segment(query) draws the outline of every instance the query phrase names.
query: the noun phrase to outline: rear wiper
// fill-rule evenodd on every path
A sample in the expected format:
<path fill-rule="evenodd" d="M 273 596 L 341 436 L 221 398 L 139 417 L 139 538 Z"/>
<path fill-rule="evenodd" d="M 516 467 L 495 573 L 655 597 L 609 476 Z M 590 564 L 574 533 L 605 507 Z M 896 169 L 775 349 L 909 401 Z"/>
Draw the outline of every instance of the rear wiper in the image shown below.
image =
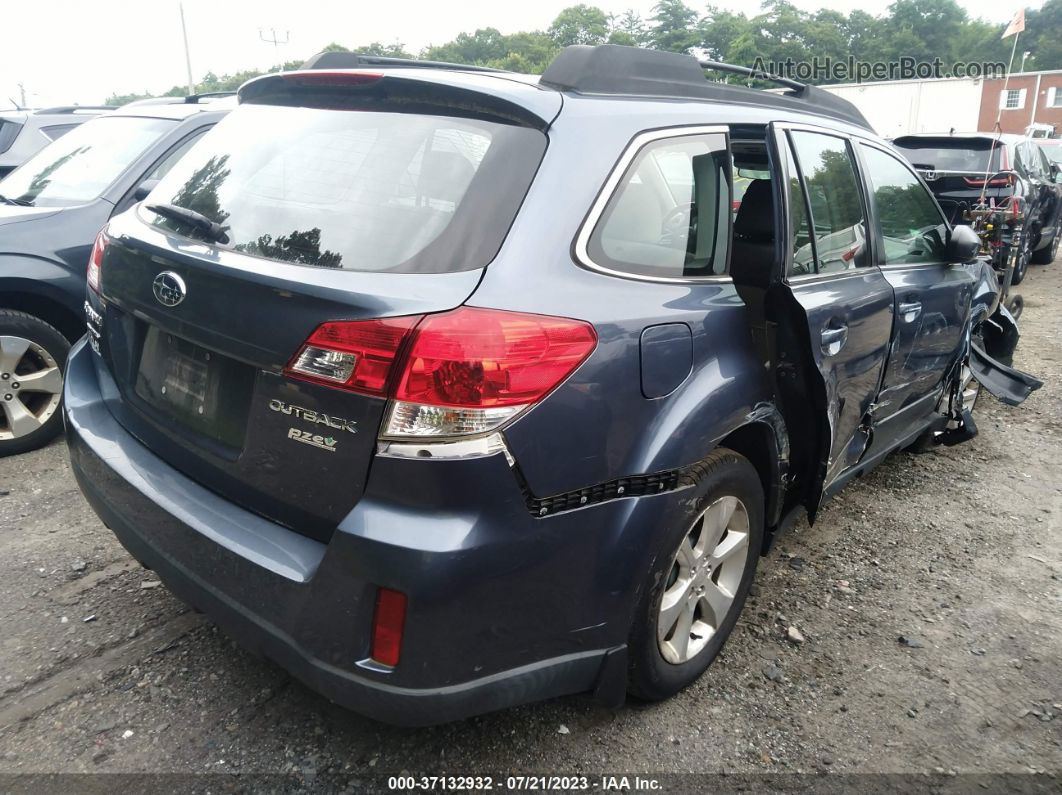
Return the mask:
<path fill-rule="evenodd" d="M 33 202 L 27 200 L 15 198 L 11 198 L 1 195 L 0 196 L 0 203 L 17 206 L 27 206 L 25 207 L 33 206 Z"/>
<path fill-rule="evenodd" d="M 168 203 L 154 203 L 145 205 L 146 209 L 164 217 L 183 223 L 199 231 L 211 241 L 223 244 L 229 243 L 228 226 L 224 226 L 213 221 L 196 211 Z"/>

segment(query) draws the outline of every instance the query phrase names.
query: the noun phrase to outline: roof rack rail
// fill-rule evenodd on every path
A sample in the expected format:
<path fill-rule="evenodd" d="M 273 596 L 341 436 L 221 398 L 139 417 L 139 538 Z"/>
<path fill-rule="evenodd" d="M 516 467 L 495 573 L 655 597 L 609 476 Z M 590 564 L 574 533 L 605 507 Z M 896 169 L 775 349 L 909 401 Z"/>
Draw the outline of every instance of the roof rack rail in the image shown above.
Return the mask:
<path fill-rule="evenodd" d="M 224 91 L 206 92 L 185 96 L 183 102 L 187 104 L 198 104 L 203 99 L 220 98 L 234 96 L 238 93 L 234 90 L 229 91 Z"/>
<path fill-rule="evenodd" d="M 752 79 L 760 79 L 776 83 L 798 91 L 806 89 L 807 85 L 791 79 L 777 76 L 762 70 L 710 60 L 702 60 L 698 62 L 702 69 L 737 74 Z"/>
<path fill-rule="evenodd" d="M 699 61 L 694 57 L 677 53 L 616 45 L 575 45 L 564 48 L 542 74 L 540 85 L 587 94 L 649 96 L 764 105 L 830 117 L 872 130 L 862 113 L 850 102 L 819 88 L 750 68 L 712 61 Z M 790 90 L 785 93 L 777 93 L 706 80 L 705 69 L 775 82 Z"/>
<path fill-rule="evenodd" d="M 305 70 L 316 69 L 344 69 L 361 68 L 370 66 L 427 68 L 500 73 L 506 71 L 489 67 L 425 60 L 361 54 L 350 52 L 341 52 L 325 51 L 310 57 L 300 68 Z"/>
<path fill-rule="evenodd" d="M 36 110 L 32 113 L 41 114 L 72 114 L 82 110 L 95 111 L 103 111 L 114 110 L 118 106 L 106 105 L 74 105 L 70 106 L 59 106 Z"/>

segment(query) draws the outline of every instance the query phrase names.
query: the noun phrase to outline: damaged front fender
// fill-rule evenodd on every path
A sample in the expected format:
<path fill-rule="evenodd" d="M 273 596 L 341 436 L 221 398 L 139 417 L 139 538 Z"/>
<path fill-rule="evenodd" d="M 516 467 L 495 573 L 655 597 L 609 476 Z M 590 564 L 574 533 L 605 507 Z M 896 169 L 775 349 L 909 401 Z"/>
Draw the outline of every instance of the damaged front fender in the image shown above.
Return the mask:
<path fill-rule="evenodd" d="M 969 362 L 972 376 L 992 395 L 1007 405 L 1014 406 L 1020 405 L 1031 393 L 1042 386 L 1043 382 L 1033 376 L 1015 369 L 993 358 L 975 342 L 971 342 Z"/>

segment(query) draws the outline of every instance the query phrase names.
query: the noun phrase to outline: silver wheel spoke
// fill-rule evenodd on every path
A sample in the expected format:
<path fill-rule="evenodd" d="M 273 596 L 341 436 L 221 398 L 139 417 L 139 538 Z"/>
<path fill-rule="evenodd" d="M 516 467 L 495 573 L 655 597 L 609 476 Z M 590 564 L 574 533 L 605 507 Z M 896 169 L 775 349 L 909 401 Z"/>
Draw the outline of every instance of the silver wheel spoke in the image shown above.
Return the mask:
<path fill-rule="evenodd" d="M 711 567 L 716 568 L 739 553 L 743 553 L 746 549 L 748 544 L 748 534 L 744 532 L 731 531 L 723 541 L 715 548 L 710 557 Z"/>
<path fill-rule="evenodd" d="M 63 382 L 62 373 L 58 367 L 51 367 L 18 377 L 21 392 L 41 392 L 51 394 L 57 394 L 62 390 Z"/>
<path fill-rule="evenodd" d="M 700 596 L 700 601 L 704 606 L 703 615 L 712 617 L 712 626 L 717 629 L 723 621 L 734 599 L 734 595 L 715 582 L 709 580 L 705 585 L 704 593 Z"/>
<path fill-rule="evenodd" d="M 698 542 L 697 547 L 702 555 L 706 554 L 717 546 L 732 517 L 737 505 L 737 500 L 733 497 L 724 497 L 712 504 L 704 514 L 704 528 Z"/>
<path fill-rule="evenodd" d="M 30 345 L 29 340 L 23 338 L 10 336 L 0 336 L 0 373 L 6 373 L 13 374 L 17 366 L 28 349 Z"/>
<path fill-rule="evenodd" d="M 695 565 L 698 557 L 690 540 L 688 534 L 683 540 L 680 545 L 677 556 L 677 561 L 680 567 L 680 578 L 689 574 L 689 570 Z"/>
<path fill-rule="evenodd" d="M 690 631 L 693 625 L 695 606 L 695 602 L 684 602 L 676 623 L 674 632 L 668 642 L 678 660 L 683 662 L 686 658 L 690 639 Z"/>
<path fill-rule="evenodd" d="M 681 612 L 687 602 L 690 583 L 689 579 L 683 580 L 679 579 L 665 592 L 662 599 L 660 615 L 658 621 L 658 638 L 662 641 L 668 637 L 678 621 Z"/>
<path fill-rule="evenodd" d="M 38 429 L 41 424 L 40 420 L 18 399 L 0 401 L 2 405 L 9 429 L 15 438 L 24 436 Z"/>

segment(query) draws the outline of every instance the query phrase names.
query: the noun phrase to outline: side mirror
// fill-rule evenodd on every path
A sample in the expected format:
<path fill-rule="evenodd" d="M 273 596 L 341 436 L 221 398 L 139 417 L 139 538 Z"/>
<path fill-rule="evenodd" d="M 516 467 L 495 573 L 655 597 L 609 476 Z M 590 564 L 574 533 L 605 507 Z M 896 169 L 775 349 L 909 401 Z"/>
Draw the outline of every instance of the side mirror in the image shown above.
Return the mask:
<path fill-rule="evenodd" d="M 981 243 L 980 239 L 970 226 L 963 225 L 957 225 L 950 230 L 945 250 L 945 260 L 950 263 L 967 263 L 972 262 L 980 251 Z"/>
<path fill-rule="evenodd" d="M 134 196 L 135 201 L 141 201 L 147 197 L 150 193 L 159 183 L 159 179 L 148 179 L 143 182 L 135 189 Z"/>
<path fill-rule="evenodd" d="M 1057 183 L 1062 183 L 1062 166 L 1056 162 L 1052 162 L 1050 165 L 1050 171 L 1053 181 Z"/>

